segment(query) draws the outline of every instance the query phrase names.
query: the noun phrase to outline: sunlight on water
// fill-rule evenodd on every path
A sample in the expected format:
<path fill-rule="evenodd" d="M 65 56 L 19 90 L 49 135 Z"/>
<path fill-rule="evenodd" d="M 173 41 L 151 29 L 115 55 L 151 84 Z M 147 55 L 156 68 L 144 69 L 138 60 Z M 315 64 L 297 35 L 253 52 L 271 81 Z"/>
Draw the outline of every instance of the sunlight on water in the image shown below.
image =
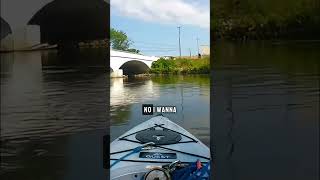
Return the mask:
<path fill-rule="evenodd" d="M 209 120 L 210 86 L 210 80 L 208 76 L 162 76 L 140 78 L 118 79 L 111 79 L 111 139 L 114 139 L 133 127 L 151 118 L 153 116 L 142 115 L 142 104 L 153 104 L 156 106 L 176 106 L 177 110 L 175 114 L 169 113 L 164 115 L 188 130 L 202 141 L 208 145 L 210 138 Z"/>

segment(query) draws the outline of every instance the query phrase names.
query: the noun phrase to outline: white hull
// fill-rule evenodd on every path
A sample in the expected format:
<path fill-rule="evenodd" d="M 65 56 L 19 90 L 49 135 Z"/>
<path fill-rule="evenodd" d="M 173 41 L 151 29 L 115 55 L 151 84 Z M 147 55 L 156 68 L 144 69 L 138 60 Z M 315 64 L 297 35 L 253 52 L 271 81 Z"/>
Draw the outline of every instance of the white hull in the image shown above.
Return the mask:
<path fill-rule="evenodd" d="M 110 156 L 110 164 L 112 164 L 120 158 L 131 152 L 126 150 L 133 149 L 144 144 L 136 138 L 136 132 L 140 132 L 146 129 L 151 128 L 155 128 L 160 130 L 163 128 L 171 130 L 177 132 L 181 138 L 177 143 L 171 144 L 165 144 L 157 146 L 153 149 L 146 150 L 142 150 L 141 152 L 131 154 L 131 155 L 113 165 L 110 170 L 111 174 L 111 179 L 138 179 L 142 177 L 144 173 L 146 173 L 150 167 L 155 166 L 159 166 L 169 164 L 174 161 L 179 160 L 182 162 L 196 162 L 198 159 L 202 162 L 208 162 L 210 158 L 210 151 L 208 147 L 190 133 L 178 125 L 174 123 L 167 118 L 162 116 L 157 116 L 133 128 L 115 140 L 111 143 Z M 143 153 L 152 154 L 142 158 L 141 157 Z M 165 154 L 169 154 L 174 155 L 173 157 L 165 156 Z"/>

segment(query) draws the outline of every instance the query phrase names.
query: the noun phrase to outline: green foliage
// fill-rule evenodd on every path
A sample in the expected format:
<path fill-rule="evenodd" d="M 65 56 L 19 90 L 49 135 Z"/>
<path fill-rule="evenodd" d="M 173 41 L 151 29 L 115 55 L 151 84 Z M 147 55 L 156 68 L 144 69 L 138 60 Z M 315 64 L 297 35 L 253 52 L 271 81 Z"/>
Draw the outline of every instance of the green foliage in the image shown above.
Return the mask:
<path fill-rule="evenodd" d="M 173 60 L 167 60 L 163 58 L 161 58 L 155 62 L 152 63 L 151 70 L 152 73 L 168 73 L 173 72 L 175 71 L 177 66 L 176 67 L 176 62 Z"/>
<path fill-rule="evenodd" d="M 113 28 L 111 28 L 110 35 L 110 39 L 111 45 L 113 49 L 122 50 L 127 50 L 129 47 L 131 43 L 127 36 L 125 32 L 117 30 L 116 30 Z"/>
<path fill-rule="evenodd" d="M 152 63 L 151 69 L 151 73 L 160 74 L 206 74 L 210 73 L 210 57 L 205 57 L 201 59 L 176 58 L 178 59 L 173 60 L 169 60 L 161 58 L 155 62 Z"/>
<path fill-rule="evenodd" d="M 310 37 L 311 38 L 320 33 L 315 33 L 320 30 L 320 1 L 318 0 L 270 0 L 265 1 L 261 0 L 214 0 L 211 4 L 211 11 L 213 12 L 211 15 L 211 27 L 214 33 L 214 37 L 217 39 L 239 39 L 243 40 L 248 39 L 303 39 Z"/>
<path fill-rule="evenodd" d="M 127 52 L 139 53 L 140 51 L 129 47 L 131 46 L 133 42 L 130 40 L 125 32 L 111 28 L 110 33 L 110 39 L 111 47 L 116 50 L 129 51 Z"/>

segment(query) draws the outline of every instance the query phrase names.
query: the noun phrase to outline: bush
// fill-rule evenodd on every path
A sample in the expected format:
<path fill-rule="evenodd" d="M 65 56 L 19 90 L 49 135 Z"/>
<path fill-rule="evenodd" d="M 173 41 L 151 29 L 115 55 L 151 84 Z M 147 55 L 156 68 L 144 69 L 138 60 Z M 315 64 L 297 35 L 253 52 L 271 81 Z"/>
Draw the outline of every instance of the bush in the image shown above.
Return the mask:
<path fill-rule="evenodd" d="M 167 60 L 163 58 L 160 58 L 160 59 L 152 63 L 151 70 L 152 73 L 167 73 L 174 72 L 176 68 L 176 64 L 174 60 Z"/>
<path fill-rule="evenodd" d="M 151 69 L 151 73 L 162 74 L 169 74 L 173 73 L 175 74 L 179 73 L 184 74 L 206 74 L 210 72 L 210 57 L 205 57 L 201 59 L 176 58 L 178 59 L 174 60 L 168 60 L 161 58 L 155 62 L 152 63 Z"/>

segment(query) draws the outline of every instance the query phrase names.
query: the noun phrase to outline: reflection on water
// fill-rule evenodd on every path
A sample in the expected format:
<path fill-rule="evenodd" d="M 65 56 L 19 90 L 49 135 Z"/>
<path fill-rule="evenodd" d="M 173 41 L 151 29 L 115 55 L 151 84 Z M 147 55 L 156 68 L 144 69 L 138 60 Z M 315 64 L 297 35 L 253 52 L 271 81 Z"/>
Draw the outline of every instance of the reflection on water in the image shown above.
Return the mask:
<path fill-rule="evenodd" d="M 319 103 L 320 57 L 319 44 L 310 44 L 306 43 L 300 44 L 288 43 L 272 44 L 268 43 L 236 44 L 221 42 L 215 48 L 212 94 L 212 104 L 211 109 L 213 120 L 211 125 L 215 152 L 216 178 L 223 179 L 307 179 L 319 179 Z"/>
<path fill-rule="evenodd" d="M 108 103 L 107 90 L 108 84 L 105 65 L 108 50 L 83 50 L 77 52 L 59 53 L 55 50 L 49 51 L 22 52 L 1 54 L 1 170 L 1 176 L 5 179 L 78 179 L 102 179 L 106 177 L 102 163 L 102 147 L 101 138 L 106 132 L 106 103 Z"/>
<path fill-rule="evenodd" d="M 144 100 L 145 100 L 157 98 L 159 97 L 159 90 L 155 88 L 153 82 L 142 78 L 138 79 L 133 79 L 125 80 L 121 78 L 112 78 L 111 80 L 110 97 L 112 97 L 110 103 L 114 106 L 120 106 L 126 104 L 128 104 L 137 103 L 142 96 Z"/>
<path fill-rule="evenodd" d="M 151 116 L 142 115 L 142 104 L 167 105 L 177 106 L 177 114 L 163 114 L 170 119 L 188 130 L 206 144 L 209 145 L 210 132 L 209 125 L 210 81 L 209 76 L 157 76 L 155 77 L 134 78 L 124 79 L 112 79 L 111 82 L 111 128 L 111 140 L 113 140 L 133 127 L 151 118 Z"/>

